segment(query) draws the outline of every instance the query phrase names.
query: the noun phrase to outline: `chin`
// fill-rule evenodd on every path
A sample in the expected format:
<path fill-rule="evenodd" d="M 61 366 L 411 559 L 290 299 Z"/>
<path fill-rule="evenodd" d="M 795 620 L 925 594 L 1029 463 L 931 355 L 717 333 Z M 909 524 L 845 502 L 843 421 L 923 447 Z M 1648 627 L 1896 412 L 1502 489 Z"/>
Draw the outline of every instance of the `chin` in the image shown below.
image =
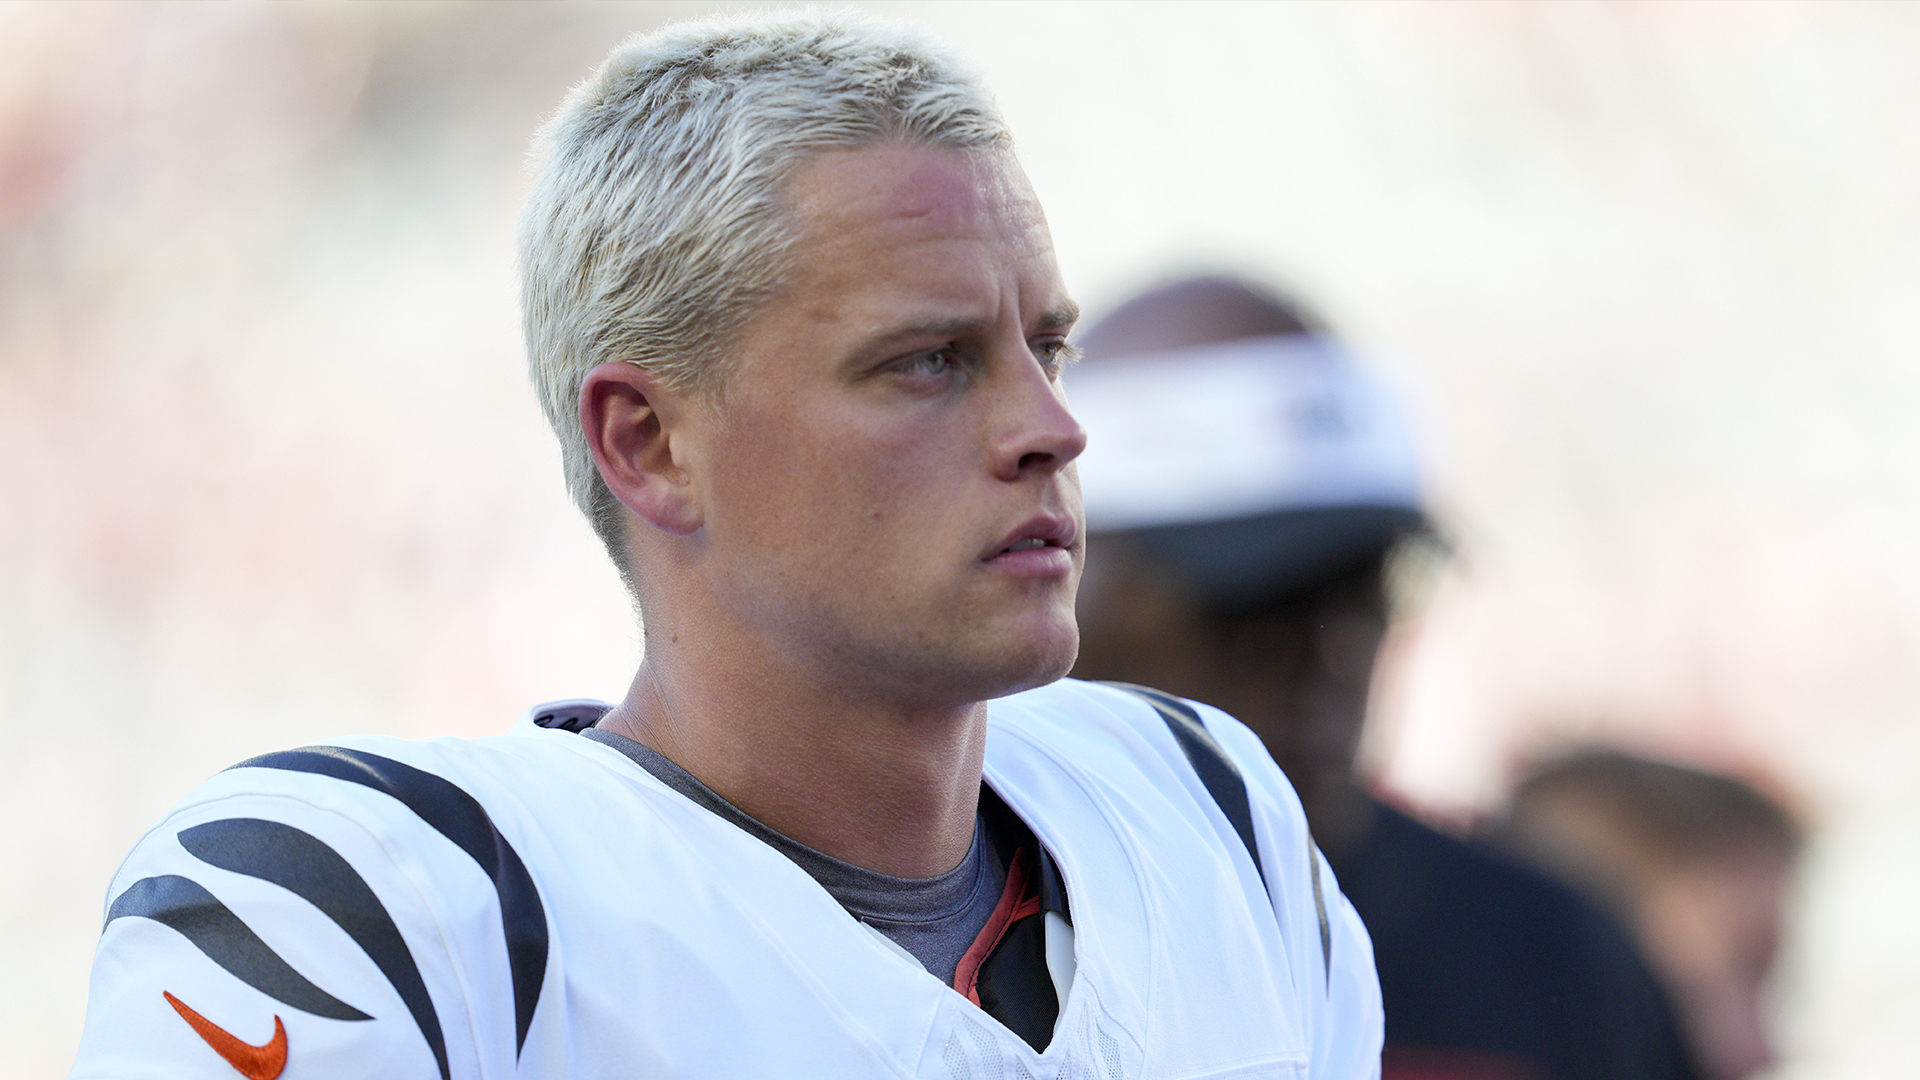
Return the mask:
<path fill-rule="evenodd" d="M 1064 627 L 1050 627 L 1044 632 L 1034 634 L 1027 648 L 1006 660 L 999 688 L 982 698 L 1002 697 L 1052 683 L 1067 675 L 1077 658 L 1079 641 L 1077 626 L 1070 617 Z"/>
<path fill-rule="evenodd" d="M 1071 608 L 1024 611 L 1018 618 L 974 619 L 948 625 L 953 634 L 902 651 L 896 638 L 862 651 L 849 673 L 856 679 L 881 674 L 894 693 L 918 707 L 943 709 L 979 703 L 1052 683 L 1066 675 L 1077 658 L 1080 634 Z"/>

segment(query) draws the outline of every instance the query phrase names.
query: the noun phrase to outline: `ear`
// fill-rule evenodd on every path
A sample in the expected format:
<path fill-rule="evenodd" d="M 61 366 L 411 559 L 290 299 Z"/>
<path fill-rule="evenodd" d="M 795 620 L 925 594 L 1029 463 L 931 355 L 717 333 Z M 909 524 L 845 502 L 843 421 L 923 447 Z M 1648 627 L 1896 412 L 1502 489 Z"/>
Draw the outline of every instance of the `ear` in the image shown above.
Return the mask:
<path fill-rule="evenodd" d="M 597 467 L 613 494 L 642 520 L 670 534 L 687 535 L 701 528 L 704 521 L 690 476 L 684 467 L 683 427 L 695 406 L 688 396 L 670 388 L 653 373 L 625 362 L 606 362 L 594 367 L 584 379 L 578 405 L 580 421 Z"/>

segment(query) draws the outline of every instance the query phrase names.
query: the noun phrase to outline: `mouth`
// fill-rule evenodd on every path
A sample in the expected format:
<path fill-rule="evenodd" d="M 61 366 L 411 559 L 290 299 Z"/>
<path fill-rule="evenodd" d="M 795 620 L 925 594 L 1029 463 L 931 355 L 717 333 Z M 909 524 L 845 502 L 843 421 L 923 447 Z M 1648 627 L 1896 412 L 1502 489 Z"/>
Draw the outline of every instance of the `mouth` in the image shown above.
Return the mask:
<path fill-rule="evenodd" d="M 1074 545 L 1078 531 L 1076 522 L 1070 517 L 1046 515 L 1031 519 L 1023 524 L 989 551 L 986 558 L 992 560 L 1034 552 L 1058 551 L 1064 557 Z"/>

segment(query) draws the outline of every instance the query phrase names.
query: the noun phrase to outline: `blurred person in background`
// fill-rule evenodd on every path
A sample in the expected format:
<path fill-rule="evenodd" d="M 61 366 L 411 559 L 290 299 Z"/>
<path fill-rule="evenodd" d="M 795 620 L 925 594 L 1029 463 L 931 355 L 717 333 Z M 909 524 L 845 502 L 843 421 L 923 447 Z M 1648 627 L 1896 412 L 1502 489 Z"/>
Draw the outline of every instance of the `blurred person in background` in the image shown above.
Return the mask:
<path fill-rule="evenodd" d="M 1387 1015 L 1386 1077 L 1659 1080 L 1690 1075 L 1662 993 L 1618 926 L 1573 892 L 1530 868 L 1432 829 L 1368 794 L 1353 773 L 1377 653 L 1389 623 L 1388 576 L 1394 553 L 1413 543 L 1437 547 L 1426 520 L 1413 437 L 1394 393 L 1347 357 L 1300 307 L 1234 279 L 1199 276 L 1138 295 L 1093 325 L 1081 340 L 1086 359 L 1068 375 L 1072 401 L 1090 436 L 1081 466 L 1090 534 L 1087 570 L 1079 598 L 1082 645 L 1074 676 L 1137 683 L 1219 705 L 1252 727 L 1295 785 L 1316 840 L 1372 935 Z"/>
<path fill-rule="evenodd" d="M 1712 1080 L 1737 1080 L 1765 1069 L 1775 1058 L 1765 1010 L 1765 991 L 1783 933 L 1784 915 L 1802 842 L 1801 829 L 1784 807 L 1740 779 L 1600 748 L 1586 748 L 1536 767 L 1519 784 L 1505 812 L 1489 830 L 1495 841 L 1568 882 L 1616 914 L 1633 932 L 1649 962 L 1671 992 L 1700 1070 Z"/>

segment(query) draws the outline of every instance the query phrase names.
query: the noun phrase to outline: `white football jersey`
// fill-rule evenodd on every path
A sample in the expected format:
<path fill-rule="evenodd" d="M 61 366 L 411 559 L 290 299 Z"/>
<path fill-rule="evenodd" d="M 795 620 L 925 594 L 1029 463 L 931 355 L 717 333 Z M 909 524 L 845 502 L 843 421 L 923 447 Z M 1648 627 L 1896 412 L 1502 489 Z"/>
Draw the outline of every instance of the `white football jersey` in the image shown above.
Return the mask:
<path fill-rule="evenodd" d="M 503 737 L 412 741 L 368 736 L 266 756 L 221 773 L 197 789 L 139 842 L 111 883 L 74 1080 L 210 1077 L 291 1080 L 672 1077 L 993 1080 L 1378 1076 L 1383 1020 L 1368 938 L 1313 849 L 1296 796 L 1253 735 L 1222 712 L 1198 706 L 1206 727 L 1245 781 L 1259 865 L 1195 770 L 1173 730 L 1144 698 L 1110 687 L 1067 681 L 991 703 L 985 779 L 1050 852 L 1066 884 L 1071 914 L 1071 964 L 1061 955 L 1055 977 L 1068 986 L 1050 1044 L 1040 1053 L 845 910 L 790 859 L 671 789 L 612 747 L 524 720 Z"/>

